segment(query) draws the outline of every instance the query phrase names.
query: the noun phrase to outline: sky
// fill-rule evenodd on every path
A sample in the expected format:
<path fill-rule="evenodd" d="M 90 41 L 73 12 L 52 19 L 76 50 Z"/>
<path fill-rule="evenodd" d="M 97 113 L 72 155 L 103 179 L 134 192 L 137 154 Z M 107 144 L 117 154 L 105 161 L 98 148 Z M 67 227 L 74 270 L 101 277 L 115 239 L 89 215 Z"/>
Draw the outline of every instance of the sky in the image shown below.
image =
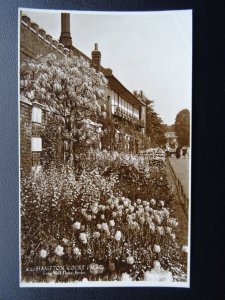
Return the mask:
<path fill-rule="evenodd" d="M 101 51 L 101 65 L 106 68 L 111 68 L 113 73 L 126 88 L 132 92 L 142 90 L 147 98 L 154 100 L 154 108 L 161 118 L 164 123 L 169 125 L 174 124 L 177 113 L 181 110 L 186 108 L 191 111 L 192 95 L 192 10 L 178 10 L 176 11 L 144 12 L 94 12 L 79 12 L 71 11 L 70 20 L 70 27 L 73 45 L 85 54 L 90 57 L 95 43 L 98 43 L 99 50 Z M 58 40 L 61 32 L 61 20 L 60 11 L 22 10 L 29 17 L 55 39 Z"/>

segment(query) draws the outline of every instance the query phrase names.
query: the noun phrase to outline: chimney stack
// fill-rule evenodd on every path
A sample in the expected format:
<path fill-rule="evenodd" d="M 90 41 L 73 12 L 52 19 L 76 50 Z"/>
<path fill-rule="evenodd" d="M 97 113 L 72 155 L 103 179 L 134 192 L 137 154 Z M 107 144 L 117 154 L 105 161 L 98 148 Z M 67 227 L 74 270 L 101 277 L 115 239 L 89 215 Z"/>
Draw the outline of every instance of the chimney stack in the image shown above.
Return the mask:
<path fill-rule="evenodd" d="M 100 71 L 101 56 L 101 52 L 98 49 L 98 43 L 95 43 L 95 48 L 92 52 L 92 65 L 96 70 L 97 72 Z"/>
<path fill-rule="evenodd" d="M 61 43 L 68 49 L 72 47 L 72 40 L 70 30 L 70 14 L 68 13 L 61 13 L 61 33 L 59 41 Z"/>

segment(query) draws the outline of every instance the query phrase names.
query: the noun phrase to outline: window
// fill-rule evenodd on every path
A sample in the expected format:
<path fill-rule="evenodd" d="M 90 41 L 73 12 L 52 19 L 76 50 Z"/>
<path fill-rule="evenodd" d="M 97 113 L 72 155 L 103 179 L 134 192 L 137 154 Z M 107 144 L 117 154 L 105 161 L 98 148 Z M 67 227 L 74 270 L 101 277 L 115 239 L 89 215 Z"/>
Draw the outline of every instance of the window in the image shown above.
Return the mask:
<path fill-rule="evenodd" d="M 33 105 L 32 112 L 32 122 L 41 123 L 42 121 L 42 109 L 38 107 L 34 106 Z"/>
<path fill-rule="evenodd" d="M 42 151 L 42 138 L 38 137 L 32 137 L 32 151 L 34 152 L 38 152 Z"/>
<path fill-rule="evenodd" d="M 133 113 L 135 118 L 139 119 L 139 110 L 135 108 L 134 107 Z"/>
<path fill-rule="evenodd" d="M 124 99 L 124 108 L 125 112 L 128 112 L 128 104 Z"/>
<path fill-rule="evenodd" d="M 130 104 L 128 104 L 128 113 L 132 115 L 132 105 Z"/>

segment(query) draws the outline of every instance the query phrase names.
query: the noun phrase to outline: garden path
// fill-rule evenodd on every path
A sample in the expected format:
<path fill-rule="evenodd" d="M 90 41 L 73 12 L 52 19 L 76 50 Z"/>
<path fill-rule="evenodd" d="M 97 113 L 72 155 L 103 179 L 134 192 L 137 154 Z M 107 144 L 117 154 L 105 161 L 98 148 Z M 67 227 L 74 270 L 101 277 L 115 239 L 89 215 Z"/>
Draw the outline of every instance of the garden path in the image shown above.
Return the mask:
<path fill-rule="evenodd" d="M 172 208 L 175 216 L 178 221 L 179 225 L 176 231 L 177 238 L 181 246 L 182 245 L 188 245 L 188 219 L 181 204 L 180 200 L 177 194 L 177 190 L 176 187 L 168 162 L 166 162 L 167 170 L 167 176 L 169 184 L 170 185 L 172 190 L 174 193 L 174 199 L 172 203 Z"/>
<path fill-rule="evenodd" d="M 180 159 L 174 158 L 169 158 L 170 162 L 177 177 L 180 181 L 183 186 L 184 192 L 185 193 L 188 198 L 189 196 L 189 159 L 187 158 L 178 158 Z"/>

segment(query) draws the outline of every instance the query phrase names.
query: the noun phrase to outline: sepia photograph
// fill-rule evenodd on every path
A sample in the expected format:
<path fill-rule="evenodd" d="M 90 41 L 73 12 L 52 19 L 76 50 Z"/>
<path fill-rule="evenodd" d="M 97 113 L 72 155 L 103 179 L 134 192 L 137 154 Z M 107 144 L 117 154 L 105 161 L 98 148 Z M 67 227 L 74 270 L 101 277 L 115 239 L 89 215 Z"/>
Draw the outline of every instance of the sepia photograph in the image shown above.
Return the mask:
<path fill-rule="evenodd" d="M 19 60 L 18 91 L 20 186 L 19 210 L 20 218 L 20 287 L 177 287 L 190 288 L 191 237 L 190 233 L 191 209 L 191 185 L 192 77 L 192 10 L 150 11 L 137 12 L 63 11 L 20 8 L 18 12 L 18 56 Z"/>

